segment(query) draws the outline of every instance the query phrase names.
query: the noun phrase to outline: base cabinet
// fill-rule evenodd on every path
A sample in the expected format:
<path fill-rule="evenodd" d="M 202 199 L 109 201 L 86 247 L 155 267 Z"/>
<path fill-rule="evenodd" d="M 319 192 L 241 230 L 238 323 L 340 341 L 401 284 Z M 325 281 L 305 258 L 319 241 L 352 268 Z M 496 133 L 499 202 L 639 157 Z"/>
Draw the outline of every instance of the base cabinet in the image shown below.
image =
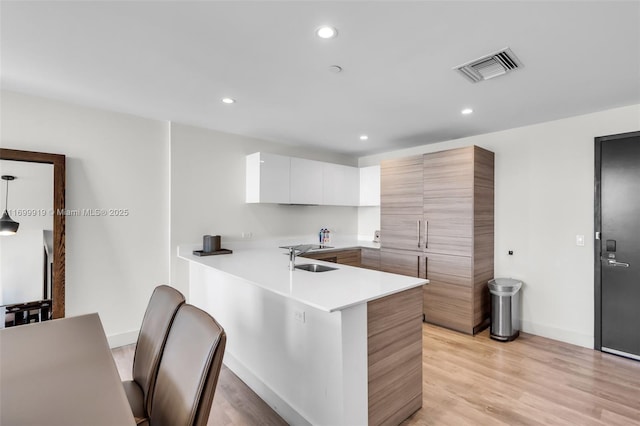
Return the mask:
<path fill-rule="evenodd" d="M 422 252 L 410 252 L 394 249 L 383 249 L 380 250 L 380 267 L 381 271 L 386 272 L 415 277 L 425 277 L 422 273 L 421 262 L 424 256 Z"/>
<path fill-rule="evenodd" d="M 378 249 L 365 248 L 361 248 L 361 267 L 374 270 L 380 270 L 380 250 Z"/>
<path fill-rule="evenodd" d="M 306 253 L 301 256 L 302 257 L 341 264 L 359 267 L 361 266 L 361 249 L 348 249 L 346 250 L 340 250 L 326 251 L 314 253 Z"/>
<path fill-rule="evenodd" d="M 475 333 L 488 325 L 490 310 L 487 282 L 493 277 L 494 259 L 494 154 L 479 147 L 468 147 L 385 161 L 381 165 L 381 270 L 406 275 L 429 279 L 430 283 L 424 287 L 424 316 L 426 321 L 471 334 Z M 415 210 L 418 199 L 420 203 L 419 213 Z M 419 180 L 421 187 L 415 186 Z"/>

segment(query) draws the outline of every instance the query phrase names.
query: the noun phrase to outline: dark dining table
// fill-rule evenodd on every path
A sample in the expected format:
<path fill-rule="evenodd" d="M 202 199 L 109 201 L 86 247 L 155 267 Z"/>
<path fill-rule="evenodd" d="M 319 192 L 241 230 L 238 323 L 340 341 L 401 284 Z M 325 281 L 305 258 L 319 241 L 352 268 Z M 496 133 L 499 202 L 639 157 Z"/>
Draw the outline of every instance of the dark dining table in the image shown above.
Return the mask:
<path fill-rule="evenodd" d="M 7 328 L 0 330 L 0 425 L 25 426 L 42 425 L 59 426 L 91 425 L 95 426 L 136 425 L 98 314 L 89 314 Z"/>

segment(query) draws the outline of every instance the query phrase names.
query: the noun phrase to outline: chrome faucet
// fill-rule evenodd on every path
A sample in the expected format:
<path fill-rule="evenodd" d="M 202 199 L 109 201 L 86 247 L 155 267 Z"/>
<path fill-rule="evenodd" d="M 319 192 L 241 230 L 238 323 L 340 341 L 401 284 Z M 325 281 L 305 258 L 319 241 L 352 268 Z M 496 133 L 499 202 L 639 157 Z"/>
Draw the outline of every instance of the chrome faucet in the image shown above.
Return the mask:
<path fill-rule="evenodd" d="M 296 255 L 300 255 L 305 253 L 309 251 L 312 247 L 311 245 L 297 245 L 295 246 L 290 246 L 288 247 L 289 253 L 289 270 L 294 272 L 295 268 L 295 263 Z"/>

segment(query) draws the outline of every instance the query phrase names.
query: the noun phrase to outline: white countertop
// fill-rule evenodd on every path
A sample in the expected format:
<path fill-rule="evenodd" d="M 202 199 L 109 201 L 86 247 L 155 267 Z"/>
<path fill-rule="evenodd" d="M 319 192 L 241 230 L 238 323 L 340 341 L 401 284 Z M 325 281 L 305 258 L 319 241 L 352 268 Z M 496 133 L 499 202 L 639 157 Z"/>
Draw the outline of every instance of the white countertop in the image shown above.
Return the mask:
<path fill-rule="evenodd" d="M 233 254 L 218 255 L 201 257 L 192 254 L 192 250 L 198 250 L 203 247 L 194 244 L 178 246 L 178 257 L 188 261 L 207 266 L 247 281 L 269 291 L 327 312 L 337 311 L 428 283 L 428 280 L 310 259 L 298 257 L 295 264 L 317 263 L 339 268 L 332 271 L 315 273 L 302 270 L 289 271 L 289 259 L 285 249 L 278 248 L 279 245 L 288 245 L 288 242 L 281 242 L 271 247 L 252 247 L 247 244 L 222 244 L 223 248 L 233 249 Z M 379 244 L 354 240 L 331 244 L 332 250 L 357 247 L 379 248 Z"/>

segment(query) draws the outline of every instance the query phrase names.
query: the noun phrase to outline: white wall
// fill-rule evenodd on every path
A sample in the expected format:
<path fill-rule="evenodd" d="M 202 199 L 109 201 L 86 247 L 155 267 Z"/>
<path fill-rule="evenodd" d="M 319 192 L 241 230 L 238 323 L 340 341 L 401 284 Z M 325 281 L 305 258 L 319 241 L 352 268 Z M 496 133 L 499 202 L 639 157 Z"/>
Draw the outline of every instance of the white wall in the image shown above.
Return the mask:
<path fill-rule="evenodd" d="M 471 145 L 477 145 L 495 152 L 495 275 L 520 278 L 526 283 L 523 292 L 523 330 L 532 333 L 588 347 L 593 347 L 594 309 L 594 194 L 594 137 L 640 130 L 640 104 L 627 107 L 473 137 L 433 144 L 360 158 L 359 166 L 378 164 L 381 160 Z M 371 233 L 380 225 L 370 213 L 360 211 L 359 233 Z M 585 235 L 586 246 L 576 246 L 575 239 L 578 234 Z M 509 249 L 515 251 L 512 257 L 507 254 Z"/>
<path fill-rule="evenodd" d="M 1 116 L 0 145 L 5 148 L 65 154 L 67 158 L 66 200 L 68 209 L 99 208 L 128 208 L 130 213 L 127 217 L 66 217 L 66 314 L 70 316 L 97 311 L 112 345 L 134 342 L 152 289 L 158 284 L 169 282 L 169 134 L 168 123 L 83 107 L 11 92 L 3 91 L 0 98 Z"/>
<path fill-rule="evenodd" d="M 186 294 L 188 287 L 188 263 L 176 258 L 177 245 L 188 243 L 199 243 L 205 234 L 221 235 L 223 249 L 225 241 L 241 239 L 241 234 L 251 232 L 253 240 L 308 235 L 313 242 L 320 228 L 328 227 L 338 235 L 357 235 L 357 207 L 305 206 L 266 204 L 245 204 L 245 156 L 259 151 L 356 166 L 357 159 L 351 157 L 290 146 L 189 126 L 171 123 L 171 246 L 173 251 L 172 262 L 172 283 Z"/>

